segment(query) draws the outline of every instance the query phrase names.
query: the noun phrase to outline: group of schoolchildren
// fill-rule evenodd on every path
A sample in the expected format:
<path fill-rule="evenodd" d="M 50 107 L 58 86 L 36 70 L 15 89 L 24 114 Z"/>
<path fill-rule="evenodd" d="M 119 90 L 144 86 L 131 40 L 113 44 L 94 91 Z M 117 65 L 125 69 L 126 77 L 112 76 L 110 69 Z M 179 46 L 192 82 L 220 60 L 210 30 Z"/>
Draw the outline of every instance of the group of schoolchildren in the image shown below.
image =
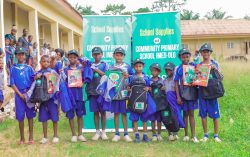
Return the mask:
<path fill-rule="evenodd" d="M 171 62 L 167 62 L 163 68 L 157 63 L 150 65 L 151 77 L 147 76 L 143 71 L 144 65 L 146 64 L 143 60 L 139 59 L 134 60 L 131 66 L 123 61 L 126 54 L 124 49 L 120 47 L 114 50 L 113 57 L 115 61 L 113 65 L 109 65 L 102 61 L 103 52 L 100 47 L 94 47 L 92 50 L 93 63 L 85 58 L 81 58 L 76 50 L 69 50 L 68 55 L 69 65 L 64 68 L 61 59 L 58 60 L 54 69 L 50 69 L 50 58 L 47 54 L 42 56 L 40 62 L 40 70 L 35 72 L 31 66 L 25 64 L 25 56 L 26 50 L 21 47 L 15 51 L 17 62 L 10 69 L 10 74 L 9 85 L 15 92 L 15 96 L 16 118 L 19 123 L 20 137 L 20 144 L 24 144 L 25 140 L 24 135 L 24 120 L 26 115 L 28 120 L 29 132 L 29 144 L 34 144 L 33 133 L 33 120 L 36 116 L 35 104 L 29 101 L 36 91 L 38 85 L 44 76 L 48 73 L 52 73 L 58 76 L 58 80 L 53 91 L 46 100 L 39 103 L 39 112 L 38 121 L 42 122 L 43 130 L 43 138 L 40 143 L 45 144 L 49 142 L 47 132 L 48 120 L 53 121 L 53 129 L 54 133 L 52 143 L 59 143 L 59 137 L 58 133 L 59 111 L 60 106 L 68 119 L 72 135 L 71 142 L 75 142 L 79 141 L 84 142 L 88 140 L 82 135 L 83 116 L 86 114 L 83 85 L 86 84 L 86 92 L 90 107 L 90 112 L 94 112 L 94 121 L 96 132 L 92 139 L 95 141 L 99 139 L 105 140 L 109 139 L 106 133 L 106 111 L 114 113 L 115 134 L 111 141 L 115 142 L 119 141 L 121 136 L 119 130 L 119 119 L 121 114 L 124 131 L 123 139 L 127 142 L 133 141 L 129 135 L 128 130 L 127 113 L 133 124 L 133 129 L 135 136 L 134 141 L 138 143 L 141 141 L 140 134 L 138 128 L 138 121 L 141 120 L 143 124 L 143 142 L 150 142 L 147 132 L 147 122 L 151 120 L 152 128 L 152 141 L 162 141 L 161 130 L 162 121 L 167 128 L 169 135 L 169 140 L 173 141 L 178 139 L 178 131 L 180 127 L 185 129 L 184 141 L 189 141 L 188 127 L 190 122 L 191 134 L 191 140 L 195 143 L 200 141 L 196 138 L 194 110 L 199 109 L 199 115 L 202 120 L 202 124 L 204 131 L 204 137 L 200 140 L 205 142 L 209 139 L 207 125 L 207 115 L 214 121 L 214 138 L 215 142 L 221 142 L 218 136 L 219 122 L 220 112 L 217 98 L 211 99 L 203 99 L 198 91 L 196 100 L 185 100 L 182 96 L 181 85 L 183 88 L 183 65 L 197 65 L 191 62 L 191 54 L 189 50 L 184 48 L 179 51 L 179 57 L 182 63 L 177 67 Z M 210 64 L 211 68 L 220 73 L 220 69 L 218 63 L 211 59 L 212 50 L 209 44 L 204 44 L 200 49 L 200 53 L 204 60 L 198 64 Z M 69 80 L 71 79 L 70 72 L 80 70 L 82 84 L 75 86 L 69 86 Z M 119 71 L 120 77 L 117 82 L 110 78 L 112 71 Z M 163 69 L 168 77 L 164 80 L 159 75 Z M 56 55 L 63 58 L 63 51 L 58 50 Z M 76 115 L 78 129 L 76 134 L 74 120 Z M 100 131 L 99 125 L 100 119 L 102 127 Z M 174 115 L 174 118 L 169 118 L 169 115 Z"/>

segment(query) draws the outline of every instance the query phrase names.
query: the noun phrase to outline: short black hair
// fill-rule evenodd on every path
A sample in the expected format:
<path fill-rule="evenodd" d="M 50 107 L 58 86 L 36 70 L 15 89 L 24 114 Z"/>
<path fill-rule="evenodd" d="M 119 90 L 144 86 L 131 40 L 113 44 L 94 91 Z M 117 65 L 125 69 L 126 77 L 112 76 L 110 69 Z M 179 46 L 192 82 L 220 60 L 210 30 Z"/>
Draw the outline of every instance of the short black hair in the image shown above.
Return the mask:
<path fill-rule="evenodd" d="M 58 53 L 59 52 L 62 58 L 64 55 L 64 50 L 60 49 L 62 48 L 58 48 L 54 50 L 56 51 L 54 52 Z"/>
<path fill-rule="evenodd" d="M 46 58 L 50 59 L 49 55 L 42 55 L 40 61 L 41 61 Z"/>

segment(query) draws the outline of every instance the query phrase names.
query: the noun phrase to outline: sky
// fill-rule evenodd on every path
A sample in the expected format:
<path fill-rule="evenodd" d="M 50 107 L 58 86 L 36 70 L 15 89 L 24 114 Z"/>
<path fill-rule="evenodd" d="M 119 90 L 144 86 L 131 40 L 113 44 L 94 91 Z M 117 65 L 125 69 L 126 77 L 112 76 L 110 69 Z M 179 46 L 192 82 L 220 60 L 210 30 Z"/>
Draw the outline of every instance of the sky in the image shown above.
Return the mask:
<path fill-rule="evenodd" d="M 196 13 L 200 13 L 201 17 L 202 17 L 208 12 L 214 9 L 219 9 L 220 7 L 222 11 L 226 11 L 228 16 L 229 15 L 233 16 L 233 18 L 243 18 L 246 14 L 250 15 L 250 0 L 236 0 L 238 1 L 232 0 L 187 0 L 187 1 L 186 5 L 182 8 L 186 9 L 191 10 Z M 68 2 L 70 2 L 72 6 L 75 6 L 76 2 L 83 6 L 87 6 L 85 5 L 91 6 L 94 11 L 100 14 L 101 14 L 100 10 L 104 10 L 107 4 L 124 4 L 126 7 L 125 11 L 134 11 L 140 8 L 148 7 L 151 8 L 152 4 L 155 0 L 68 0 Z"/>

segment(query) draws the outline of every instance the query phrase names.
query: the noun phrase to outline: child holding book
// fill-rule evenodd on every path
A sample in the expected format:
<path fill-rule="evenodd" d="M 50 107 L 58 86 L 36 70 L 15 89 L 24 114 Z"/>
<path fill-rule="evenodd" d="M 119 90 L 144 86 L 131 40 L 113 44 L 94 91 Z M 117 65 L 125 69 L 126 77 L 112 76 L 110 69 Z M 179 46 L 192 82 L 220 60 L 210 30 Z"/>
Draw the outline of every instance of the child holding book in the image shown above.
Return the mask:
<path fill-rule="evenodd" d="M 195 123 L 194 114 L 194 110 L 198 109 L 197 96 L 197 93 L 191 92 L 190 94 L 190 90 L 194 91 L 196 87 L 188 86 L 184 85 L 183 82 L 183 75 L 185 75 L 183 71 L 183 66 L 186 65 L 195 66 L 195 64 L 191 62 L 190 61 L 191 54 L 189 50 L 185 48 L 184 48 L 179 51 L 179 57 L 181 60 L 182 64 L 176 68 L 175 74 L 174 77 L 176 91 L 177 99 L 177 103 L 182 106 L 184 113 L 184 119 L 186 127 L 185 128 L 185 135 L 183 140 L 185 141 L 189 141 L 188 130 L 188 119 L 191 127 L 192 140 L 194 143 L 198 143 L 200 141 L 196 138 Z M 189 93 L 185 93 L 185 95 L 189 95 L 191 97 L 196 97 L 194 100 L 188 98 L 184 98 L 184 92 L 189 92 Z"/>
<path fill-rule="evenodd" d="M 218 135 L 219 131 L 219 123 L 220 113 L 218 101 L 218 98 L 206 99 L 202 97 L 201 89 L 198 91 L 200 92 L 199 97 L 199 116 L 201 117 L 203 129 L 204 131 L 204 136 L 202 140 L 201 138 L 201 141 L 206 142 L 209 138 L 208 134 L 207 121 L 207 116 L 209 116 L 209 118 L 213 119 L 214 127 L 214 141 L 217 142 L 221 142 L 221 140 Z M 210 85 L 209 84 L 210 80 L 215 79 L 223 80 L 223 75 L 221 74 L 219 65 L 215 60 L 211 59 L 211 55 L 213 51 L 210 44 L 205 43 L 205 44 L 201 46 L 200 50 L 203 60 L 200 64 L 203 65 L 210 65 L 211 67 L 211 69 L 209 77 L 208 86 Z M 219 76 L 216 76 L 216 72 L 217 74 Z M 208 87 L 204 87 L 207 88 L 209 88 Z"/>

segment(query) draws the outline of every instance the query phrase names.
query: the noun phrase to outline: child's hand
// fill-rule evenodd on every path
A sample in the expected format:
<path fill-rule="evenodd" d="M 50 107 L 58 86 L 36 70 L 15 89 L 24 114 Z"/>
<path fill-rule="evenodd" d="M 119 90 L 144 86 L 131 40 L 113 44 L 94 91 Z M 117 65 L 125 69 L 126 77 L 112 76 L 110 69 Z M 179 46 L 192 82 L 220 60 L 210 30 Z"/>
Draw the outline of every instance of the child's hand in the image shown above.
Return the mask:
<path fill-rule="evenodd" d="M 128 85 L 127 87 L 127 91 L 131 91 L 131 89 Z"/>
<path fill-rule="evenodd" d="M 177 103 L 180 105 L 184 104 L 183 103 L 181 98 L 179 97 L 177 97 Z"/>
<path fill-rule="evenodd" d="M 26 101 L 26 99 L 24 95 L 22 94 L 19 95 L 23 101 Z"/>
<path fill-rule="evenodd" d="M 146 91 L 149 91 L 149 87 L 144 87 L 145 92 Z"/>
<path fill-rule="evenodd" d="M 151 87 L 150 87 L 148 87 L 148 91 L 150 91 L 151 93 L 152 89 Z"/>
<path fill-rule="evenodd" d="M 42 73 L 38 73 L 35 77 L 35 80 L 39 79 L 42 75 Z"/>
<path fill-rule="evenodd" d="M 161 90 L 165 91 L 165 87 L 163 87 L 165 86 L 161 87 Z"/>
<path fill-rule="evenodd" d="M 211 64 L 211 69 L 213 69 L 217 70 L 217 68 L 215 64 L 213 64 L 212 66 Z"/>
<path fill-rule="evenodd" d="M 129 74 L 127 73 L 123 73 L 123 76 L 126 80 L 129 76 Z"/>

